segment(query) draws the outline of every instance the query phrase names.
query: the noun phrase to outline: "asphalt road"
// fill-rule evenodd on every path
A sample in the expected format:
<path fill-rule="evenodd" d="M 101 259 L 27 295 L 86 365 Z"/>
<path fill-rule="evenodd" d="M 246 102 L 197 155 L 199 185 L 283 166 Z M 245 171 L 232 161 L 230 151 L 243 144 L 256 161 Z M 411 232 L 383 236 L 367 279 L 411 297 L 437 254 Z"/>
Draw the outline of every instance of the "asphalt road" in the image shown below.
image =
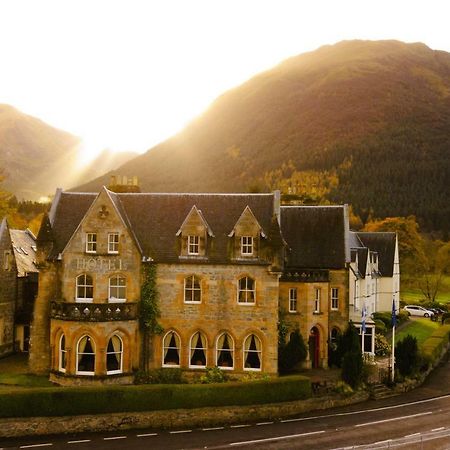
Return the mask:
<path fill-rule="evenodd" d="M 429 450 L 450 449 L 450 364 L 447 362 L 434 371 L 422 387 L 401 396 L 314 413 L 310 413 L 273 422 L 245 423 L 230 426 L 199 429 L 159 430 L 155 429 L 121 432 L 109 434 L 105 433 L 51 436 L 15 439 L 0 441 L 0 449 L 38 448 L 85 450 L 144 449 L 231 449 L 235 448 L 270 449 L 327 449 L 360 448 L 374 449 L 381 448 L 418 449 Z"/>

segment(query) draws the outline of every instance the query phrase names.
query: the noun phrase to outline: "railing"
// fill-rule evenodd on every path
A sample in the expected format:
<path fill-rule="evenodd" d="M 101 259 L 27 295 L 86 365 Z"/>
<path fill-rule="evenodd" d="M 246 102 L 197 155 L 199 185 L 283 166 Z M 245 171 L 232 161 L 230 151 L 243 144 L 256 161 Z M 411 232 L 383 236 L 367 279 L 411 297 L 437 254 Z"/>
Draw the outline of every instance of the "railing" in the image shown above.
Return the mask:
<path fill-rule="evenodd" d="M 313 270 L 291 270 L 287 269 L 289 270 L 284 271 L 281 277 L 280 281 L 310 282 L 329 282 L 329 270 L 319 270 L 321 269 Z"/>
<path fill-rule="evenodd" d="M 51 302 L 50 317 L 53 319 L 72 321 L 82 321 L 99 322 L 114 321 L 137 320 L 137 303 L 78 303 L 58 302 L 54 301 Z"/>

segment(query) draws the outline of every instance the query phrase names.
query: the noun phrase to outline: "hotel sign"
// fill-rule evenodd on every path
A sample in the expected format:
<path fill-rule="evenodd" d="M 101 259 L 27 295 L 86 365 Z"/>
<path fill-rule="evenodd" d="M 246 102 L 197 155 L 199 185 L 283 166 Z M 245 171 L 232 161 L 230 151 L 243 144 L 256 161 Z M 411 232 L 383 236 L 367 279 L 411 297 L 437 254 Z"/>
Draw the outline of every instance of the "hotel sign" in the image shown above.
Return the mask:
<path fill-rule="evenodd" d="M 97 257 L 83 258 L 83 257 L 72 260 L 71 266 L 78 271 L 83 270 L 102 273 L 115 271 L 128 270 L 130 269 L 129 264 L 125 261 L 120 258 L 107 258 Z"/>

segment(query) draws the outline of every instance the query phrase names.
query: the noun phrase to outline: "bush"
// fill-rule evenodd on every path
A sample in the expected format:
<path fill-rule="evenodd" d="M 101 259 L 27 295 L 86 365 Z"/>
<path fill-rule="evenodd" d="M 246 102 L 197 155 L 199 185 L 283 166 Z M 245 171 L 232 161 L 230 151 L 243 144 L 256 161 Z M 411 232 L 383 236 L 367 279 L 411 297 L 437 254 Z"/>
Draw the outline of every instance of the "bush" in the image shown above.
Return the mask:
<path fill-rule="evenodd" d="M 345 382 L 354 389 L 358 387 L 362 380 L 363 370 L 363 360 L 361 350 L 346 352 L 342 360 L 342 378 L 344 382 Z"/>
<path fill-rule="evenodd" d="M 220 369 L 220 368 L 216 366 L 217 367 L 206 368 L 205 374 L 201 376 L 200 381 L 201 383 L 205 384 L 218 383 L 222 383 L 226 382 L 228 378 L 224 371 Z"/>
<path fill-rule="evenodd" d="M 375 329 L 376 333 L 381 335 L 385 335 L 387 331 L 387 328 L 385 324 L 382 320 L 379 319 L 375 319 L 374 321 L 375 325 Z"/>
<path fill-rule="evenodd" d="M 419 365 L 419 354 L 417 340 L 416 338 L 408 334 L 404 339 L 397 343 L 395 350 L 395 357 L 396 365 L 397 369 L 402 376 L 407 376 L 412 374 L 416 372 Z"/>
<path fill-rule="evenodd" d="M 134 384 L 183 384 L 187 383 L 186 379 L 183 376 L 183 371 L 179 368 L 165 368 L 163 369 L 159 369 L 151 370 L 147 372 L 139 372 L 135 375 Z"/>
<path fill-rule="evenodd" d="M 287 344 L 281 343 L 279 346 L 278 361 L 279 369 L 280 373 L 286 373 L 290 371 L 300 362 L 305 361 L 307 354 L 307 349 L 300 331 L 297 329 L 290 334 L 290 339 Z"/>
<path fill-rule="evenodd" d="M 375 355 L 378 356 L 385 356 L 391 353 L 391 347 L 388 342 L 386 338 L 386 337 L 381 334 L 376 333 L 375 336 Z"/>
<path fill-rule="evenodd" d="M 399 325 L 411 319 L 408 312 L 401 309 L 397 315 L 397 322 Z"/>
<path fill-rule="evenodd" d="M 421 354 L 425 362 L 429 365 L 433 364 L 440 359 L 443 351 L 448 345 L 450 337 L 450 324 L 448 325 L 444 325 L 439 328 L 435 330 L 431 336 L 425 340 L 421 346 Z"/>
<path fill-rule="evenodd" d="M 450 323 L 450 313 L 448 312 L 443 314 L 442 313 L 441 323 L 443 324 Z"/>
<path fill-rule="evenodd" d="M 311 397 L 311 384 L 309 379 L 299 375 L 264 381 L 256 381 L 252 383 L 235 382 L 222 384 L 169 385 L 114 386 L 63 388 L 46 388 L 8 392 L 0 391 L 0 417 L 64 416 L 86 414 L 102 414 L 118 412 L 132 412 L 186 408 L 215 407 L 238 405 L 250 405 L 299 400 Z"/>

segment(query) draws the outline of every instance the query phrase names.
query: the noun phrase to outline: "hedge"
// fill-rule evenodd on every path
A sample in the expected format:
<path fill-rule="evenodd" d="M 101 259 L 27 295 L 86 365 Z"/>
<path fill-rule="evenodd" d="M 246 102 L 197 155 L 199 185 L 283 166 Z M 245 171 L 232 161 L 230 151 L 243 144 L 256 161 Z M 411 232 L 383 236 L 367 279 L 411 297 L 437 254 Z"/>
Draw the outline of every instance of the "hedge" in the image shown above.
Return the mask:
<path fill-rule="evenodd" d="M 297 375 L 265 381 L 239 382 L 220 384 L 196 385 L 157 385 L 82 387 L 66 388 L 58 387 L 8 392 L 0 392 L 0 417 L 67 416 L 85 414 L 97 414 L 119 412 L 134 412 L 185 408 L 216 407 L 237 405 L 250 405 L 299 400 L 309 398 L 311 394 L 311 384 L 309 378 Z"/>
<path fill-rule="evenodd" d="M 443 350 L 448 345 L 450 336 L 450 325 L 443 325 L 434 331 L 432 335 L 424 341 L 421 347 L 421 352 L 423 356 L 424 356 L 428 363 L 433 364 L 436 360 L 440 358 Z"/>

